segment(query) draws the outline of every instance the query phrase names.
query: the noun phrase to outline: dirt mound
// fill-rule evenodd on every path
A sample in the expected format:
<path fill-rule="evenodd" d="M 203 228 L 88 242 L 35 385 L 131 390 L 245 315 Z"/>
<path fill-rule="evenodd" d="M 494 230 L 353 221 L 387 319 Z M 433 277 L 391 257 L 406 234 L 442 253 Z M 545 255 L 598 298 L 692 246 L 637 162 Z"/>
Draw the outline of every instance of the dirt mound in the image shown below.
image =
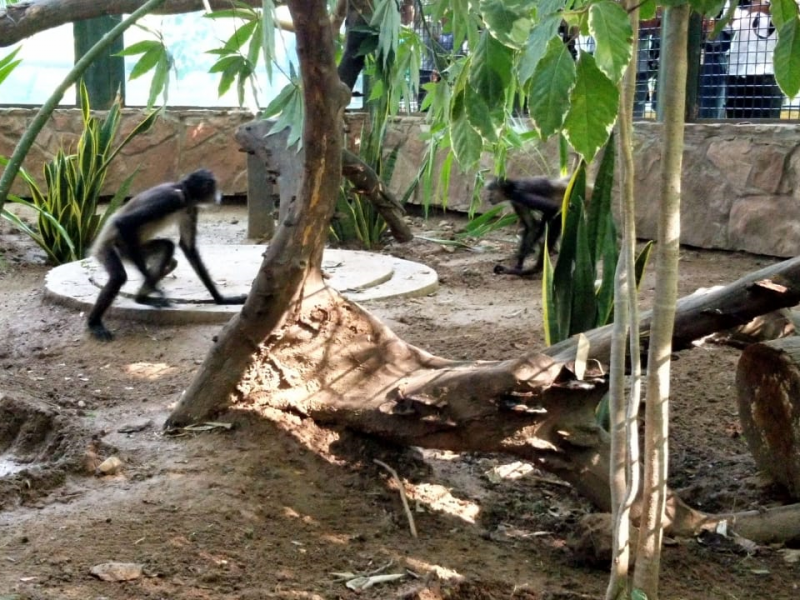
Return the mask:
<path fill-rule="evenodd" d="M 69 472 L 85 472 L 87 450 L 96 446 L 98 442 L 91 442 L 91 437 L 71 420 L 62 416 L 59 408 L 36 399 L 20 391 L 14 391 L 13 394 L 0 392 L 0 511 L 19 503 L 33 500 L 42 496 L 63 483 Z"/>

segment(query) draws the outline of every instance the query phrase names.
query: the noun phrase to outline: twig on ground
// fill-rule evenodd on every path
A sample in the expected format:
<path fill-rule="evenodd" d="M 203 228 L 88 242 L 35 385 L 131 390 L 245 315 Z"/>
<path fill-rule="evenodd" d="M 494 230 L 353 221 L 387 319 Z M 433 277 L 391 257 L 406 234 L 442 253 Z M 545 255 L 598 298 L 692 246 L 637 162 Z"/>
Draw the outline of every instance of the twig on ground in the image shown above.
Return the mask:
<path fill-rule="evenodd" d="M 415 539 L 418 538 L 417 532 L 414 519 L 409 507 L 405 492 L 403 483 L 398 474 L 394 469 L 379 459 L 374 459 L 373 462 L 387 470 L 394 478 L 396 480 L 400 494 L 401 499 L 406 515 L 408 521 L 411 534 Z"/>

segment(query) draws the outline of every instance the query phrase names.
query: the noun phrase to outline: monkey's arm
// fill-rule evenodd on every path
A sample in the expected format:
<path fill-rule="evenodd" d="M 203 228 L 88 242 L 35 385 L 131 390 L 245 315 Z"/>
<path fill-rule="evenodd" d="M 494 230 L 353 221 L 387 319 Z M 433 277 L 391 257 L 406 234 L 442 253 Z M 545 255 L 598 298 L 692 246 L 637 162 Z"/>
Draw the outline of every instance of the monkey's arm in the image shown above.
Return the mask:
<path fill-rule="evenodd" d="M 244 304 L 248 295 L 226 296 L 221 295 L 209 274 L 197 250 L 196 243 L 197 219 L 197 207 L 191 206 L 186 209 L 186 213 L 179 224 L 180 236 L 179 245 L 190 264 L 209 292 L 216 304 L 227 305 Z"/>

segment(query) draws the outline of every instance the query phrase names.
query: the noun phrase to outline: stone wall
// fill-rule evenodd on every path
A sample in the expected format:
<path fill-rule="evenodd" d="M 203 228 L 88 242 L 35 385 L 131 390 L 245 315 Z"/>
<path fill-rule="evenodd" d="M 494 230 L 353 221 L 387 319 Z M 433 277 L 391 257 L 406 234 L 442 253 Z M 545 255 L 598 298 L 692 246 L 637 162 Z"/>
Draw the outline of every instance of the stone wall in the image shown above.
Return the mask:
<path fill-rule="evenodd" d="M 682 243 L 697 247 L 736 250 L 785 257 L 800 254 L 800 137 L 796 124 L 718 124 L 689 124 L 686 128 L 686 148 L 684 157 Z M 110 196 L 131 168 L 140 168 L 132 188 L 135 192 L 164 181 L 173 180 L 194 169 L 205 166 L 215 172 L 226 196 L 247 193 L 246 159 L 232 136 L 237 126 L 253 118 L 247 111 L 224 110 L 169 110 L 149 133 L 133 140 L 113 166 L 105 187 Z M 635 158 L 637 162 L 637 226 L 639 237 L 648 238 L 655 236 L 660 169 L 660 124 L 640 121 L 635 127 Z M 420 132 L 426 127 L 422 118 L 408 117 L 393 122 L 385 148 L 401 147 L 391 186 L 395 192 L 402 193 L 416 175 L 427 145 Z M 60 144 L 72 149 L 81 129 L 80 112 L 75 109 L 58 110 L 40 135 L 24 166 L 40 179 L 43 159 L 51 158 Z M 557 172 L 557 146 L 551 143 L 514 157 L 508 173 L 515 176 Z M 36 112 L 31 109 L 0 109 L 0 155 L 9 156 Z M 454 167 L 448 197 L 448 209 L 467 210 L 472 197 L 471 176 L 460 175 Z M 123 135 L 141 118 L 141 110 L 124 110 Z M 25 195 L 26 189 L 17 183 L 13 191 Z M 356 136 L 361 127 L 352 126 L 350 136 Z M 490 170 L 492 157 L 487 157 L 483 166 Z M 419 193 L 411 201 L 419 201 Z"/>
<path fill-rule="evenodd" d="M 231 110 L 170 110 L 161 117 L 150 131 L 135 138 L 124 148 L 112 164 L 103 190 L 110 197 L 132 170 L 139 168 L 132 184 L 132 193 L 137 192 L 162 182 L 174 180 L 200 167 L 211 169 L 216 174 L 225 195 L 247 194 L 246 156 L 238 150 L 233 134 L 238 125 L 253 119 L 253 115 L 247 111 Z M 24 163 L 24 167 L 43 185 L 42 164 L 54 156 L 60 146 L 68 152 L 74 152 L 82 129 L 81 112 L 77 109 L 58 109 L 38 136 Z M 0 155 L 10 157 L 19 139 L 36 114 L 34 109 L 13 108 L 0 110 Z M 140 109 L 124 109 L 118 140 L 122 140 L 144 116 Z M 30 195 L 18 177 L 11 191 L 21 195 Z"/>

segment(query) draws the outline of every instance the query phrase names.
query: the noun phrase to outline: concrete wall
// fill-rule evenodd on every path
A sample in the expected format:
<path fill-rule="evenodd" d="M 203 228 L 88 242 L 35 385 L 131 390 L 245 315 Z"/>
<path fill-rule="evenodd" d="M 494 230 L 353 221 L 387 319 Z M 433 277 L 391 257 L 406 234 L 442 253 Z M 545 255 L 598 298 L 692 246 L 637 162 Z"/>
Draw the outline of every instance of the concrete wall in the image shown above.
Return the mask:
<path fill-rule="evenodd" d="M 800 253 L 800 130 L 796 124 L 689 124 L 686 128 L 686 149 L 684 157 L 682 243 L 699 247 L 746 251 L 777 256 L 793 256 Z M 164 181 L 173 180 L 200 166 L 214 170 L 226 195 L 247 194 L 246 159 L 232 137 L 236 128 L 253 117 L 245 110 L 170 110 L 148 134 L 139 137 L 127 147 L 110 172 L 106 187 L 110 195 L 132 168 L 140 167 L 132 188 L 135 192 Z M 637 225 L 640 238 L 655 236 L 659 178 L 661 125 L 643 121 L 635 126 L 638 207 Z M 391 187 L 401 193 L 416 174 L 427 144 L 420 136 L 423 119 L 409 116 L 393 123 L 386 148 L 401 147 Z M 58 110 L 38 139 L 24 166 L 40 178 L 43 160 L 50 158 L 61 144 L 72 149 L 81 129 L 80 111 L 73 109 Z M 0 109 L 0 155 L 10 156 L 20 136 L 35 115 L 34 109 Z M 508 173 L 519 176 L 556 171 L 557 146 L 549 144 L 515 157 Z M 472 196 L 471 176 L 459 175 L 454 168 L 448 199 L 448 208 L 466 211 Z M 122 129 L 125 134 L 141 116 L 141 111 L 126 108 Z M 25 188 L 17 183 L 13 191 L 26 194 Z M 356 135 L 360 127 L 351 127 L 351 135 Z M 484 166 L 491 167 L 490 156 Z"/>

